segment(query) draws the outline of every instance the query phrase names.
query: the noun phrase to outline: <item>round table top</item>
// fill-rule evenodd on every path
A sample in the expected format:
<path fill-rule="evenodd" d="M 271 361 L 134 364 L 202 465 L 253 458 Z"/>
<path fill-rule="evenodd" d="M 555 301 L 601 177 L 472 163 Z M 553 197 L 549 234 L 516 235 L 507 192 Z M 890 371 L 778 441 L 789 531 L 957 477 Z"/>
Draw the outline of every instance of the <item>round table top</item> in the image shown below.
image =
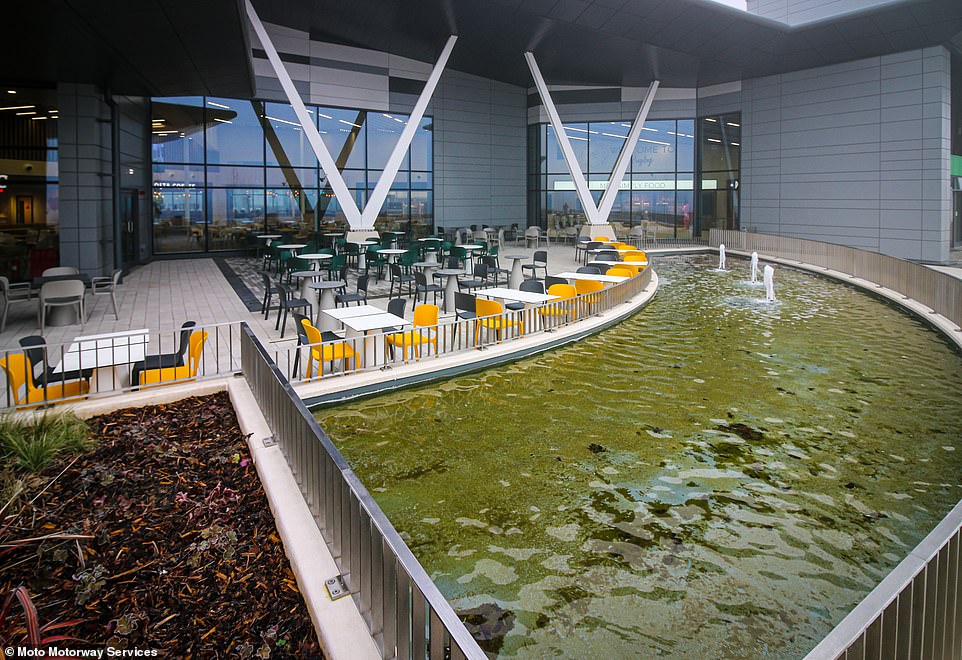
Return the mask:
<path fill-rule="evenodd" d="M 261 239 L 270 239 L 281 238 L 282 236 L 283 235 L 267 234 L 263 234 L 261 235 L 257 235 L 256 238 Z"/>
<path fill-rule="evenodd" d="M 379 243 L 379 239 L 373 238 L 368 238 L 368 239 L 349 241 L 347 242 L 353 244 L 360 246 Z"/>
<path fill-rule="evenodd" d="M 382 254 L 393 255 L 397 255 L 406 253 L 407 251 L 406 249 L 394 248 L 385 248 L 377 251 Z"/>
<path fill-rule="evenodd" d="M 507 259 L 511 259 L 518 260 L 527 258 L 527 255 L 515 254 L 500 254 L 499 256 Z"/>
<path fill-rule="evenodd" d="M 327 232 L 322 235 L 329 237 L 339 236 L 343 236 L 344 232 Z"/>
<path fill-rule="evenodd" d="M 304 247 L 308 244 L 298 244 L 295 243 L 291 244 L 284 244 L 275 246 L 281 249 L 299 249 Z"/>
<path fill-rule="evenodd" d="M 486 227 L 482 229 L 487 233 L 496 233 L 498 230 L 498 228 L 490 227 Z"/>
<path fill-rule="evenodd" d="M 457 276 L 465 273 L 463 269 L 449 269 L 445 268 L 435 271 L 435 274 L 443 276 Z"/>
<path fill-rule="evenodd" d="M 416 240 L 423 242 L 430 241 L 432 241 L 443 242 L 441 238 L 435 237 L 423 237 L 425 238 L 420 238 Z"/>
<path fill-rule="evenodd" d="M 333 258 L 333 255 L 324 253 L 306 253 L 302 254 L 298 254 L 298 258 L 302 259 L 313 260 L 322 260 L 329 259 Z"/>
<path fill-rule="evenodd" d="M 484 245 L 471 244 L 465 245 L 458 246 L 466 250 L 478 250 L 483 249 L 486 247 Z"/>
<path fill-rule="evenodd" d="M 383 233 L 396 235 L 400 235 L 401 236 L 406 235 L 406 232 L 402 231 L 387 231 L 385 232 L 381 232 Z"/>
<path fill-rule="evenodd" d="M 343 281 L 339 280 L 322 280 L 324 281 L 313 282 L 308 285 L 310 288 L 322 290 L 325 289 L 330 289 L 341 288 L 347 285 Z"/>

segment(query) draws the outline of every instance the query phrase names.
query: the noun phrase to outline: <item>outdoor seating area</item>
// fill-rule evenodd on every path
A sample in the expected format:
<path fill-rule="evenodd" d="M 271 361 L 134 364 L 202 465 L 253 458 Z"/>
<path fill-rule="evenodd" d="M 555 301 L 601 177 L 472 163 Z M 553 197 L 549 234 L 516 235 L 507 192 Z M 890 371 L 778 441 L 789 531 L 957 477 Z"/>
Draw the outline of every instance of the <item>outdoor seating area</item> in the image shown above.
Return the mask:
<path fill-rule="evenodd" d="M 230 349 L 240 319 L 248 322 L 262 341 L 276 350 L 292 380 L 308 380 L 383 367 L 488 345 L 567 323 L 594 313 L 598 292 L 639 272 L 639 256 L 612 243 L 605 259 L 630 268 L 613 271 L 604 264 L 581 266 L 582 243 L 526 249 L 513 248 L 502 256 L 497 232 L 482 232 L 487 241 L 458 245 L 434 236 L 407 241 L 398 233 L 360 241 L 356 250 L 349 241 L 333 241 L 334 248 L 285 243 L 260 255 L 229 260 L 230 279 L 210 260 L 162 261 L 133 270 L 122 283 L 120 272 L 104 278 L 86 278 L 74 270 L 46 272 L 40 290 L 3 283 L 9 327 L 0 335 L 8 407 L 67 398 L 94 397 L 121 390 L 133 391 L 230 372 L 237 358 Z M 75 314 L 71 325 L 53 325 L 50 319 L 65 308 Z"/>

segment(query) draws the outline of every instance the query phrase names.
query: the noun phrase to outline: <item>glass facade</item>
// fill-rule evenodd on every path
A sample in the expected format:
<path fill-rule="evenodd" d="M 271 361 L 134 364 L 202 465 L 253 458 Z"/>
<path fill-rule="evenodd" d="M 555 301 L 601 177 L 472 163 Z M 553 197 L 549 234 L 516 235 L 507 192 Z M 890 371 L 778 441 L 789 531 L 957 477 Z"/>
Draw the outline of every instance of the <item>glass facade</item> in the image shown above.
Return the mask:
<path fill-rule="evenodd" d="M 740 165 L 741 127 L 740 112 L 722 115 L 710 116 L 699 119 L 698 133 L 699 141 L 699 187 L 698 226 L 701 233 L 706 234 L 710 228 L 729 229 L 739 229 L 740 189 Z"/>
<path fill-rule="evenodd" d="M 55 90 L 4 86 L 0 91 L 0 274 L 15 282 L 29 280 L 40 275 L 43 270 L 59 264 L 59 219 L 58 118 L 57 96 Z"/>
<path fill-rule="evenodd" d="M 661 238 L 690 237 L 693 231 L 693 192 L 695 151 L 694 120 L 647 120 L 632 156 L 629 168 L 615 201 L 610 217 L 611 223 L 627 232 L 631 226 L 641 225 L 647 227 L 649 236 L 656 234 Z M 553 130 L 549 124 L 529 126 L 528 151 L 529 225 L 541 226 L 553 238 L 572 233 L 586 219 Z M 565 124 L 565 130 L 597 204 L 606 189 L 609 176 L 630 128 L 630 123 L 621 121 Z"/>
<path fill-rule="evenodd" d="M 317 233 L 347 229 L 347 223 L 291 105 L 278 103 L 210 97 L 153 98 L 152 103 L 152 137 L 154 252 L 159 254 L 246 249 L 255 246 L 258 233 L 279 233 L 291 239 L 313 239 Z M 377 181 L 409 117 L 403 114 L 308 106 L 308 113 L 315 118 L 320 135 L 337 165 L 358 206 L 362 207 Z M 374 226 L 380 231 L 402 230 L 425 236 L 433 229 L 433 121 L 424 117 Z"/>

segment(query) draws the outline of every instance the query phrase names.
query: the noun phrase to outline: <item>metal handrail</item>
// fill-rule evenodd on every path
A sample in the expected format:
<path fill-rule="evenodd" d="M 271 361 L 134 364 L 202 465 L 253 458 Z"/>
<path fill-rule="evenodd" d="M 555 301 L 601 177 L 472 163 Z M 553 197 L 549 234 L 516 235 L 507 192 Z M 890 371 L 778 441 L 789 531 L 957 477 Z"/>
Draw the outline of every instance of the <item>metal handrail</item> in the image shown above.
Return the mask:
<path fill-rule="evenodd" d="M 7 384 L 6 374 L 0 369 L 0 385 L 4 391 L 0 409 L 31 408 L 40 405 L 82 401 L 90 397 L 115 395 L 150 387 L 221 377 L 237 373 L 241 367 L 239 350 L 240 322 L 195 325 L 190 331 L 205 331 L 207 337 L 200 355 L 195 376 L 165 380 L 161 383 L 144 386 L 132 385 L 124 371 L 140 360 L 129 359 L 132 343 L 123 337 L 84 342 L 91 345 L 75 355 L 74 364 L 64 370 L 81 372 L 85 377 L 67 381 L 66 387 L 39 387 L 43 397 L 40 402 L 15 404 L 12 389 Z M 137 349 L 148 355 L 179 353 L 181 329 L 164 332 L 148 331 L 149 342 L 137 344 Z M 45 372 L 47 367 L 54 367 L 72 356 L 69 350 L 76 340 L 59 343 L 48 343 L 36 348 L 43 351 L 45 365 L 32 364 L 35 373 Z M 27 349 L 19 347 L 0 351 L 0 358 L 6 359 Z M 34 377 L 32 373 L 17 374 L 22 383 Z M 50 384 L 55 385 L 63 381 L 51 377 Z M 26 395 L 25 388 L 17 395 L 22 398 Z M 189 353 L 185 358 L 185 364 L 189 362 Z"/>
<path fill-rule="evenodd" d="M 962 621 L 959 616 L 961 604 L 957 602 L 962 588 L 962 503 L 960 501 L 927 536 L 806 656 L 806 660 L 830 658 L 932 657 L 962 658 Z M 962 325 L 962 281 L 924 266 L 889 256 L 845 246 L 803 239 L 728 230 L 711 229 L 709 244 L 744 251 L 756 251 L 763 255 L 791 260 L 843 273 L 887 288 L 920 302 L 958 325 Z"/>
<path fill-rule="evenodd" d="M 485 655 L 383 512 L 313 417 L 247 324 L 242 323 L 241 356 L 244 375 L 293 474 L 342 575 L 384 658 L 485 659 Z"/>

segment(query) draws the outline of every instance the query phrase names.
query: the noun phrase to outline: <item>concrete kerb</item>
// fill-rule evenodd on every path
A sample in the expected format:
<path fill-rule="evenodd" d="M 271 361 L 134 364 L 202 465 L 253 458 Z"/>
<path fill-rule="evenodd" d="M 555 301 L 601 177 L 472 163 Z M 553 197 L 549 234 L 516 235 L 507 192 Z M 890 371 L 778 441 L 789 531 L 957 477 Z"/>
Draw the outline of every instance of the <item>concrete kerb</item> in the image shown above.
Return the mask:
<path fill-rule="evenodd" d="M 246 381 L 242 379 L 232 379 L 227 388 L 242 431 L 248 435 L 248 444 L 278 530 L 302 595 L 309 611 L 322 648 L 329 658 L 373 659 L 381 657 L 368 628 L 352 597 L 332 601 L 324 586 L 325 581 L 340 572 L 279 446 L 265 446 L 265 441 L 272 433 Z"/>
<path fill-rule="evenodd" d="M 659 279 L 653 270 L 650 283 L 629 301 L 606 312 L 557 329 L 549 333 L 538 333 L 486 347 L 484 351 L 468 350 L 438 358 L 428 358 L 415 362 L 394 366 L 387 370 L 376 370 L 293 385 L 294 389 L 309 407 L 352 399 L 443 379 L 514 361 L 570 343 L 605 329 L 627 318 L 647 305 L 657 293 Z"/>
<path fill-rule="evenodd" d="M 909 311 L 931 326 L 938 330 L 962 351 L 962 328 L 934 310 L 911 298 L 906 297 L 903 293 L 882 286 L 877 283 L 842 272 L 796 260 L 778 257 L 759 253 L 759 259 L 826 276 L 852 285 L 892 302 Z M 728 254 L 750 259 L 751 252 L 725 248 Z M 710 248 L 714 252 L 718 252 L 718 248 Z"/>

